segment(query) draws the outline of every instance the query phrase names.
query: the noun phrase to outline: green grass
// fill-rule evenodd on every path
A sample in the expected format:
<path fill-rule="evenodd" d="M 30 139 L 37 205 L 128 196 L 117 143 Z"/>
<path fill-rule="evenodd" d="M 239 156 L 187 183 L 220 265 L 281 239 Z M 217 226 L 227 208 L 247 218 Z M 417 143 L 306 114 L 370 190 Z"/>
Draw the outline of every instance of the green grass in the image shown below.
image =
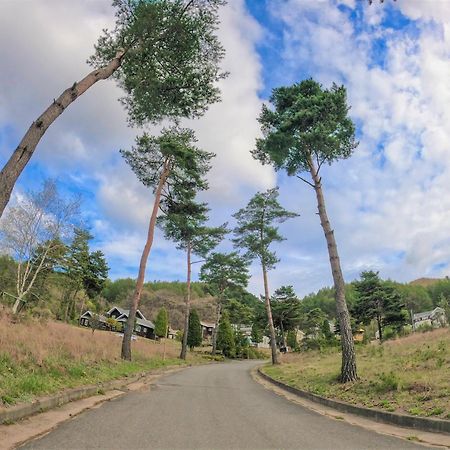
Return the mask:
<path fill-rule="evenodd" d="M 132 362 L 124 361 L 115 361 L 111 362 L 103 361 L 95 363 L 74 362 L 63 358 L 48 358 L 42 364 L 34 366 L 30 364 L 15 364 L 6 354 L 0 354 L 0 399 L 3 404 L 8 405 L 24 401 L 29 401 L 37 396 L 51 394 L 69 388 L 92 384 L 130 376 L 140 373 L 169 366 L 182 365 L 187 363 L 178 359 L 167 359 L 163 361 L 160 357 L 145 358 L 137 356 Z"/>
<path fill-rule="evenodd" d="M 416 334 L 380 345 L 376 344 L 357 346 L 357 363 L 360 380 L 353 383 L 342 384 L 338 381 L 341 359 L 338 349 L 331 349 L 324 352 L 309 352 L 287 355 L 280 366 L 267 366 L 262 369 L 268 375 L 289 385 L 326 397 L 334 398 L 358 405 L 388 411 L 436 418 L 449 419 L 450 412 L 450 329 Z"/>

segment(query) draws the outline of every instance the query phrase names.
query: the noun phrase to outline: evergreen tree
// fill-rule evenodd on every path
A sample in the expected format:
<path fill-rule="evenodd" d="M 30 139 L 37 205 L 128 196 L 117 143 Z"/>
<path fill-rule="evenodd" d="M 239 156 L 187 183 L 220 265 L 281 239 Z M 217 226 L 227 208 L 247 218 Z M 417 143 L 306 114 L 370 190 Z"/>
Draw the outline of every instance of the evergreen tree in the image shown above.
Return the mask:
<path fill-rule="evenodd" d="M 187 336 L 187 345 L 190 349 L 192 351 L 194 347 L 200 346 L 202 342 L 202 330 L 199 316 L 196 310 L 194 309 L 189 312 L 189 324 Z"/>
<path fill-rule="evenodd" d="M 406 322 L 406 317 L 402 310 L 405 306 L 401 296 L 391 284 L 382 281 L 378 276 L 378 272 L 370 271 L 361 272 L 361 280 L 354 283 L 357 294 L 357 299 L 353 313 L 354 317 L 363 323 L 368 324 L 371 320 L 375 319 L 378 327 L 380 343 L 383 341 L 383 330 L 388 324 L 398 328 L 402 327 Z"/>
<path fill-rule="evenodd" d="M 156 122 L 165 118 L 196 117 L 204 113 L 208 105 L 219 100 L 218 80 L 224 77 L 219 68 L 224 51 L 216 36 L 218 20 L 218 8 L 224 0 L 113 0 L 113 5 L 116 9 L 116 22 L 113 30 L 104 30 L 95 47 L 95 53 L 88 62 L 95 68 L 81 80 L 74 83 L 52 102 L 44 112 L 33 122 L 8 161 L 0 173 L 0 218 L 3 213 L 17 179 L 31 158 L 42 137 L 55 120 L 78 98 L 99 81 L 113 77 L 125 92 L 125 96 L 121 100 L 128 110 L 130 122 L 141 125 L 148 121 Z"/>
<path fill-rule="evenodd" d="M 217 332 L 223 306 L 226 300 L 232 297 L 237 287 L 245 288 L 247 286 L 249 277 L 247 262 L 235 252 L 231 253 L 213 253 L 208 256 L 200 271 L 200 279 L 208 284 L 208 287 L 211 294 L 217 296 L 217 301 L 215 325 L 212 338 L 212 354 L 216 354 L 217 344 Z"/>
<path fill-rule="evenodd" d="M 169 326 L 167 308 L 163 307 L 159 309 L 155 322 L 155 332 L 156 336 L 163 338 L 167 337 L 168 328 Z"/>
<path fill-rule="evenodd" d="M 258 193 L 249 201 L 248 205 L 237 212 L 234 216 L 237 221 L 237 226 L 234 230 L 235 237 L 233 241 L 236 248 L 241 249 L 245 252 L 245 257 L 251 260 L 258 259 L 261 265 L 263 278 L 267 319 L 270 331 L 272 355 L 272 364 L 278 364 L 277 358 L 276 338 L 272 315 L 267 274 L 268 270 L 272 269 L 279 260 L 274 252 L 270 250 L 270 246 L 275 242 L 279 242 L 285 239 L 278 233 L 278 229 L 274 224 L 283 222 L 290 218 L 298 216 L 298 214 L 290 212 L 281 207 L 278 201 L 278 189 L 271 189 L 262 193 Z"/>
<path fill-rule="evenodd" d="M 284 346 L 286 346 L 286 332 L 293 330 L 298 326 L 302 312 L 301 304 L 294 291 L 293 286 L 282 286 L 275 291 L 271 299 L 272 311 L 274 326 L 280 330 L 281 338 Z"/>
<path fill-rule="evenodd" d="M 263 335 L 262 331 L 256 322 L 255 321 L 252 325 L 251 334 L 251 339 L 254 344 L 256 344 L 261 343 L 263 339 Z"/>
<path fill-rule="evenodd" d="M 193 131 L 189 129 L 180 129 L 177 125 L 168 129 L 164 129 L 159 137 L 153 137 L 146 134 L 136 139 L 136 146 L 129 151 L 121 151 L 124 157 L 140 181 L 146 186 L 152 189 L 155 195 L 147 235 L 147 239 L 141 256 L 138 275 L 130 307 L 128 322 L 123 338 L 121 355 L 123 359 L 131 360 L 131 337 L 133 326 L 140 300 L 145 279 L 145 272 L 148 258 L 152 247 L 158 212 L 162 209 L 166 211 L 171 210 L 173 219 L 172 223 L 183 223 L 181 213 L 176 216 L 174 209 L 180 201 L 185 201 L 187 196 L 191 199 L 196 191 L 206 189 L 207 185 L 205 176 L 210 168 L 210 160 L 214 155 L 195 147 L 196 139 Z"/>
<path fill-rule="evenodd" d="M 207 215 L 209 208 L 203 203 L 198 203 L 194 201 L 196 190 L 189 188 L 171 197 L 166 210 L 166 214 L 160 218 L 159 223 L 164 231 L 165 237 L 177 243 L 177 249 L 186 251 L 187 265 L 187 274 L 185 312 L 185 323 L 184 330 L 189 329 L 191 286 L 192 255 L 196 255 L 202 258 L 206 258 L 208 254 L 223 238 L 227 231 L 226 225 L 215 227 L 209 227 L 205 225 L 208 219 Z M 188 345 L 187 341 L 188 337 L 184 332 L 180 358 L 185 359 Z"/>
<path fill-rule="evenodd" d="M 217 339 L 217 349 L 221 351 L 227 357 L 235 357 L 235 348 L 234 335 L 233 330 L 230 323 L 228 313 L 225 311 L 222 315 L 219 324 Z"/>
<path fill-rule="evenodd" d="M 348 115 L 349 108 L 346 101 L 346 89 L 342 86 L 333 85 L 331 89 L 323 89 L 321 85 L 312 79 L 308 79 L 290 86 L 277 88 L 272 91 L 271 101 L 273 109 L 264 105 L 259 118 L 264 137 L 257 140 L 253 156 L 264 164 L 272 164 L 276 170 L 285 169 L 288 175 L 297 177 L 313 188 L 316 195 L 320 220 L 327 244 L 334 283 L 337 314 L 340 323 L 342 355 L 341 378 L 342 383 L 357 380 L 356 357 L 348 309 L 345 294 L 345 285 L 336 242 L 326 209 L 322 185 L 322 179 L 320 171 L 322 166 L 350 156 L 357 145 L 355 141 L 355 127 Z M 302 176 L 304 172 L 309 173 L 311 182 Z"/>

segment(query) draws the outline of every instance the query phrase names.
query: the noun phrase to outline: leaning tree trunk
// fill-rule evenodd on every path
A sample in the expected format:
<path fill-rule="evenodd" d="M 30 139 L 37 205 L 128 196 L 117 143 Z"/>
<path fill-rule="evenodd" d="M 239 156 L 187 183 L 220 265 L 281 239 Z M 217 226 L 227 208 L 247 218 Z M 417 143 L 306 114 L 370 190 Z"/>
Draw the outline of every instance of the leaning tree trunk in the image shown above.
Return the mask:
<path fill-rule="evenodd" d="M 145 274 L 146 266 L 154 238 L 154 232 L 161 199 L 162 190 L 169 174 L 170 168 L 169 170 L 168 160 L 166 159 L 155 194 L 154 204 L 149 224 L 147 239 L 140 261 L 139 271 L 127 321 L 124 332 L 122 344 L 121 355 L 122 359 L 131 360 L 131 337 L 134 329 L 134 325 L 136 317 L 136 312 L 138 308 L 142 291 L 145 278 Z"/>
<path fill-rule="evenodd" d="M 222 307 L 221 300 L 219 297 L 216 312 L 216 318 L 215 327 L 213 331 L 212 340 L 212 355 L 215 355 L 217 351 L 217 340 L 218 328 L 221 317 L 221 311 Z"/>
<path fill-rule="evenodd" d="M 337 315 L 340 327 L 342 355 L 341 380 L 343 383 L 357 380 L 356 357 L 353 337 L 351 328 L 350 317 L 347 306 L 345 296 L 345 284 L 341 268 L 336 241 L 327 215 L 320 177 L 319 176 L 312 160 L 310 160 L 309 165 L 312 178 L 314 182 L 314 187 L 316 194 L 320 219 L 327 243 L 329 256 L 334 283 Z"/>
<path fill-rule="evenodd" d="M 262 266 L 264 286 L 265 296 L 265 303 L 268 321 L 271 340 L 272 364 L 278 364 L 278 357 L 277 353 L 276 340 L 275 329 L 273 324 L 273 320 L 270 301 L 270 297 L 268 283 L 267 274 L 267 270 L 264 264 Z"/>
<path fill-rule="evenodd" d="M 191 292 L 191 246 L 188 241 L 187 250 L 187 289 L 185 307 L 185 315 L 183 339 L 182 343 L 182 347 L 180 355 L 180 359 L 186 359 L 187 349 L 187 344 L 189 325 L 190 302 Z"/>
<path fill-rule="evenodd" d="M 109 78 L 120 66 L 126 50 L 122 49 L 117 52 L 115 57 L 105 66 L 91 72 L 81 80 L 65 90 L 58 98 L 53 100 L 52 104 L 33 122 L 8 161 L 0 172 L 0 218 L 9 200 L 14 186 L 18 178 L 32 156 L 40 140 L 50 126 L 63 112 L 67 107 L 98 81 Z"/>

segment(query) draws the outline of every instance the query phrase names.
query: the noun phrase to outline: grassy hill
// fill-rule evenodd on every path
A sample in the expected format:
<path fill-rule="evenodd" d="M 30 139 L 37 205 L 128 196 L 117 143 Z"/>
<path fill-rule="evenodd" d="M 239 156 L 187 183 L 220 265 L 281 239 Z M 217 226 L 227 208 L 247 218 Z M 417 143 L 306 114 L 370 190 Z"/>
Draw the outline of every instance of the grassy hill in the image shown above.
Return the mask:
<path fill-rule="evenodd" d="M 170 340 L 166 340 L 166 358 L 163 362 L 163 345 L 157 342 L 142 338 L 132 342 L 133 362 L 127 362 L 120 359 L 121 338 L 115 333 L 100 331 L 93 332 L 89 329 L 54 321 L 39 321 L 26 317 L 18 321 L 12 321 L 6 310 L 0 307 L 0 407 L 22 401 L 28 401 L 37 396 L 49 394 L 68 388 L 110 380 L 169 365 L 181 365 L 186 363 L 177 358 L 180 351 L 180 343 Z M 202 360 L 201 356 L 189 352 L 188 363 Z"/>
<path fill-rule="evenodd" d="M 267 374 L 290 385 L 325 397 L 336 398 L 356 405 L 421 416 L 433 416 L 450 420 L 450 329 L 446 328 L 424 333 L 415 333 L 406 337 L 388 341 L 381 345 L 377 343 L 357 347 L 358 370 L 360 378 L 357 382 L 349 384 L 340 384 L 337 379 L 340 371 L 341 357 L 337 348 L 321 352 L 292 353 L 282 357 L 282 364 L 278 366 L 268 366 L 263 369 Z"/>

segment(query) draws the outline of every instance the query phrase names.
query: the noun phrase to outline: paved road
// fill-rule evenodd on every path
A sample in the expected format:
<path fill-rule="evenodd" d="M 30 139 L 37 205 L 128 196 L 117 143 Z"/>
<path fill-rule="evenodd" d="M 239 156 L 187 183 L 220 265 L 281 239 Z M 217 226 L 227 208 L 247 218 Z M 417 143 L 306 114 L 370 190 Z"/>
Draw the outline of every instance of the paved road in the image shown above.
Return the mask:
<path fill-rule="evenodd" d="M 210 449 L 346 449 L 421 449 L 425 448 L 408 441 L 382 435 L 319 415 L 265 389 L 251 379 L 249 371 L 257 363 L 246 361 L 195 367 L 161 378 L 149 391 L 131 393 L 104 404 L 99 408 L 88 411 L 61 425 L 49 434 L 22 447 L 28 449 Z"/>

